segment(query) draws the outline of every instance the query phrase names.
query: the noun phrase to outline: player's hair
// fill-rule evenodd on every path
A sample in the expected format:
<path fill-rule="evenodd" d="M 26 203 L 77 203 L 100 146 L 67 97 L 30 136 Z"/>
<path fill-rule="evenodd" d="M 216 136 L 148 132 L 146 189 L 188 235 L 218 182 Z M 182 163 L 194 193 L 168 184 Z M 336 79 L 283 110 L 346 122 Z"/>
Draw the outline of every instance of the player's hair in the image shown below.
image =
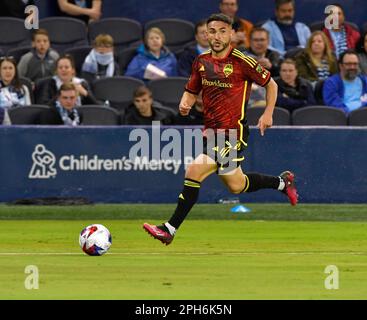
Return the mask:
<path fill-rule="evenodd" d="M 339 64 L 343 64 L 343 62 L 345 55 L 349 54 L 358 56 L 357 52 L 353 49 L 347 49 L 347 50 L 340 54 L 338 61 Z"/>
<path fill-rule="evenodd" d="M 95 38 L 94 42 L 94 46 L 97 47 L 113 47 L 114 45 L 114 41 L 111 35 L 107 34 L 100 34 Z"/>
<path fill-rule="evenodd" d="M 316 36 L 321 36 L 325 46 L 323 59 L 325 57 L 329 64 L 333 63 L 336 60 L 332 52 L 329 41 L 327 37 L 324 32 L 318 30 L 312 33 L 307 42 L 305 50 L 307 54 L 308 54 L 312 62 L 315 66 L 319 66 L 320 62 L 314 58 L 313 54 L 311 49 L 313 40 Z"/>
<path fill-rule="evenodd" d="M 151 98 L 152 96 L 152 92 L 148 87 L 144 86 L 139 86 L 133 93 L 133 97 L 134 99 L 145 95 L 148 94 Z"/>
<path fill-rule="evenodd" d="M 47 36 L 48 40 L 49 38 L 49 34 L 47 30 L 45 29 L 39 28 L 41 29 L 36 29 L 32 34 L 32 39 L 30 40 L 35 41 L 37 35 L 42 35 Z"/>
<path fill-rule="evenodd" d="M 61 94 L 61 91 L 75 91 L 77 92 L 76 86 L 72 83 L 65 83 L 61 85 L 58 91 L 58 96 L 62 95 Z"/>
<path fill-rule="evenodd" d="M 213 21 L 219 21 L 223 22 L 227 24 L 231 27 L 233 27 L 233 20 L 228 16 L 224 14 L 220 13 L 216 14 L 213 14 L 207 19 L 206 24 L 208 24 Z"/>
<path fill-rule="evenodd" d="M 198 32 L 199 27 L 204 26 L 202 25 L 206 25 L 206 20 L 204 19 L 200 20 L 195 24 L 195 34 L 199 33 Z"/>
<path fill-rule="evenodd" d="M 279 9 L 279 7 L 285 4 L 292 3 L 293 6 L 295 6 L 295 1 L 293 0 L 275 0 L 275 8 L 278 9 Z"/>
<path fill-rule="evenodd" d="M 268 38 L 269 38 L 269 31 L 266 29 L 262 27 L 255 27 L 251 30 L 250 35 L 250 39 L 252 39 L 252 35 L 256 32 L 264 32 L 266 33 Z"/>
<path fill-rule="evenodd" d="M 155 33 L 159 35 L 162 39 L 163 44 L 164 44 L 166 39 L 165 40 L 165 35 L 161 29 L 157 27 L 153 27 L 149 29 L 148 29 L 145 34 L 144 38 L 144 42 L 147 47 L 147 40 L 149 36 L 151 33 Z"/>

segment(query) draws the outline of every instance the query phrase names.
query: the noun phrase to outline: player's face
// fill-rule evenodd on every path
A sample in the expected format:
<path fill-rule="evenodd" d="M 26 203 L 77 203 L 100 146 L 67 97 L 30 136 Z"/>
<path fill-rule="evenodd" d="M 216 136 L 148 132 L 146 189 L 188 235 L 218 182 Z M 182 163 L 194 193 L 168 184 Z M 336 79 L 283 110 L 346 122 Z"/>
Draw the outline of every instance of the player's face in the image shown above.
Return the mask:
<path fill-rule="evenodd" d="M 33 45 L 39 54 L 44 55 L 50 47 L 50 43 L 49 38 L 45 35 L 40 34 L 35 37 L 33 44 Z"/>
<path fill-rule="evenodd" d="M 286 24 L 291 24 L 294 18 L 295 11 L 292 3 L 287 3 L 280 6 L 279 7 L 276 11 L 276 16 L 278 21 L 283 23 Z"/>
<path fill-rule="evenodd" d="M 137 97 L 134 98 L 134 104 L 137 109 L 138 109 L 139 113 L 144 114 L 148 112 L 151 108 L 153 101 L 152 97 L 148 94 L 144 94 L 143 96 Z"/>
<path fill-rule="evenodd" d="M 232 35 L 233 34 L 233 30 L 229 25 L 224 22 L 220 21 L 211 21 L 207 26 L 208 38 L 209 44 L 212 51 L 218 54 L 222 52 L 228 48 L 230 44 Z"/>
<path fill-rule="evenodd" d="M 65 109 L 70 110 L 75 107 L 77 99 L 77 92 L 74 90 L 68 90 L 66 91 L 61 91 L 59 98 L 59 101 L 60 103 Z"/>
<path fill-rule="evenodd" d="M 312 40 L 311 49 L 312 53 L 315 54 L 324 53 L 325 49 L 325 44 L 321 35 L 315 35 Z"/>

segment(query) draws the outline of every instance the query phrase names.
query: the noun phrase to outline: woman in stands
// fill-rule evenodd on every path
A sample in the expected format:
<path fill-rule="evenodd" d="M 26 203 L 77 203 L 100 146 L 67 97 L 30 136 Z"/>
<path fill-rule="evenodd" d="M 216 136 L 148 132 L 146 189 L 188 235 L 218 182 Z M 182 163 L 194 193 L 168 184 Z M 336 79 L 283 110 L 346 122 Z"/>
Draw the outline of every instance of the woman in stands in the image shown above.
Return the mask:
<path fill-rule="evenodd" d="M 302 107 L 316 105 L 313 90 L 310 82 L 298 76 L 298 73 L 295 61 L 291 59 L 286 59 L 281 63 L 280 70 L 280 77 L 275 79 L 275 80 L 278 85 L 278 94 L 277 99 L 276 106 L 286 108 L 290 113 L 294 110 Z"/>
<path fill-rule="evenodd" d="M 305 50 L 301 51 L 295 58 L 297 66 L 299 76 L 310 81 L 314 85 L 317 81 L 325 79 L 334 74 L 338 72 L 337 62 L 335 57 L 332 51 L 328 40 L 325 34 L 321 31 L 314 31 L 308 40 Z"/>
<path fill-rule="evenodd" d="M 11 57 L 2 57 L 0 60 L 0 107 L 7 109 L 12 107 L 30 105 L 31 103 L 30 93 L 27 87 L 21 84 L 18 76 L 17 67 L 16 61 Z"/>
<path fill-rule="evenodd" d="M 357 46 L 359 60 L 361 72 L 366 75 L 367 75 L 367 31 L 361 38 L 359 43 Z"/>
<path fill-rule="evenodd" d="M 170 52 L 164 45 L 165 39 L 165 35 L 159 28 L 153 27 L 146 32 L 144 42 L 137 50 L 137 54 L 128 65 L 125 76 L 130 76 L 147 81 L 162 78 L 164 78 L 177 75 L 177 61 L 173 53 Z"/>
<path fill-rule="evenodd" d="M 97 104 L 96 100 L 92 93 L 86 80 L 75 76 L 76 73 L 75 68 L 74 60 L 71 56 L 66 54 L 62 56 L 57 60 L 56 65 L 56 73 L 53 77 L 41 82 L 41 80 L 36 86 L 40 86 L 36 90 L 36 100 L 38 104 L 53 105 L 57 98 L 57 93 L 60 88 L 62 84 L 66 84 L 73 83 L 77 89 L 78 93 L 77 105 L 79 106 L 87 104 Z"/>

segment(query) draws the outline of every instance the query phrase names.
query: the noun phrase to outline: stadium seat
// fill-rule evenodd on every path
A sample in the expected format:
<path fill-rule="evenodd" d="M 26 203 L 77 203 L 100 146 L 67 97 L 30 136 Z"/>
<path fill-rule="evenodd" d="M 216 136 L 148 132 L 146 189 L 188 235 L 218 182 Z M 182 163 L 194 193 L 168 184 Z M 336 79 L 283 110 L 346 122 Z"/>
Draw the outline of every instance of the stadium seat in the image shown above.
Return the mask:
<path fill-rule="evenodd" d="M 148 86 L 152 91 L 154 99 L 162 103 L 163 105 L 171 108 L 177 113 L 179 109 L 179 103 L 184 92 L 184 89 L 187 82 L 187 78 L 181 77 L 168 77 L 168 78 L 153 80 L 148 83 Z"/>
<path fill-rule="evenodd" d="M 195 28 L 192 22 L 180 19 L 168 18 L 163 18 L 149 21 L 145 24 L 144 29 L 145 33 L 149 28 L 156 27 L 162 30 L 165 35 L 166 40 L 165 45 L 174 53 L 190 42 L 195 41 Z"/>
<path fill-rule="evenodd" d="M 41 105 L 31 105 L 27 106 L 22 106 L 11 108 L 8 111 L 12 124 L 17 125 L 32 125 L 41 124 L 41 122 L 40 117 L 41 113 L 49 111 L 51 112 L 51 108 L 49 106 Z"/>
<path fill-rule="evenodd" d="M 143 81 L 130 77 L 120 76 L 115 77 L 99 79 L 92 83 L 92 90 L 97 100 L 102 102 L 109 101 L 110 106 L 118 110 L 126 108 L 131 102 L 133 98 L 133 92 L 140 86 L 144 85 Z"/>
<path fill-rule="evenodd" d="M 283 108 L 279 107 L 275 107 L 273 115 L 273 125 L 275 126 L 286 125 L 290 125 L 291 123 L 291 119 L 289 111 Z M 246 112 L 247 120 L 248 125 L 256 125 L 258 124 L 258 120 L 263 113 L 264 113 L 265 107 L 260 106 L 257 106 L 253 107 L 248 107 Z"/>
<path fill-rule="evenodd" d="M 82 125 L 120 125 L 120 116 L 119 112 L 112 108 L 104 106 L 98 105 L 85 105 L 77 108 L 77 109 L 81 116 L 82 120 Z"/>
<path fill-rule="evenodd" d="M 314 93 L 315 99 L 318 105 L 325 105 L 323 98 L 323 89 L 324 81 L 326 80 L 319 80 L 316 84 L 314 89 Z"/>
<path fill-rule="evenodd" d="M 34 92 L 34 86 L 31 80 L 25 77 L 19 77 L 20 83 L 28 88 L 31 100 L 32 105 L 33 104 L 35 103 Z"/>
<path fill-rule="evenodd" d="M 351 126 L 367 126 L 367 109 L 366 107 L 362 107 L 364 108 L 357 109 L 353 111 L 349 114 L 348 120 L 348 124 Z"/>
<path fill-rule="evenodd" d="M 318 31 L 319 31 L 323 30 L 325 26 L 325 21 L 323 20 L 319 20 L 321 21 L 316 21 L 309 24 L 309 29 L 310 27 L 311 32 Z M 344 23 L 352 27 L 357 31 L 360 32 L 360 29 L 357 24 L 354 23 L 349 21 L 347 21 Z"/>
<path fill-rule="evenodd" d="M 13 48 L 8 50 L 7 55 L 7 56 L 11 56 L 15 59 L 18 64 L 20 60 L 23 55 L 31 51 L 32 47 L 30 46 L 23 46 L 21 47 Z"/>
<path fill-rule="evenodd" d="M 74 47 L 88 45 L 87 30 L 86 26 L 84 22 L 78 19 L 67 17 L 48 17 L 40 20 L 39 27 L 47 30 L 49 34 L 51 43 L 51 47 L 57 51 L 61 54 L 67 49 Z"/>
<path fill-rule="evenodd" d="M 24 20 L 16 18 L 8 17 L 0 17 L 0 47 L 4 54 L 8 54 L 8 50 L 13 48 L 30 45 L 31 43 L 31 33 L 25 28 L 24 24 Z"/>
<path fill-rule="evenodd" d="M 293 59 L 300 53 L 304 50 L 304 49 L 300 47 L 296 47 L 291 49 L 286 52 L 284 57 L 287 58 Z"/>
<path fill-rule="evenodd" d="M 325 126 L 323 125 L 330 126 L 347 126 L 347 117 L 344 112 L 340 109 L 334 107 L 324 106 L 310 106 L 297 109 L 292 113 L 292 121 L 293 125 L 311 125 L 320 126 L 318 125 Z"/>
<path fill-rule="evenodd" d="M 40 96 L 40 92 L 43 92 L 43 88 L 45 84 L 46 83 L 52 78 L 51 76 L 49 77 L 47 77 L 36 80 L 34 86 L 34 92 L 35 102 L 36 104 L 40 104 L 39 98 Z"/>
<path fill-rule="evenodd" d="M 120 74 L 123 75 L 126 71 L 128 65 L 136 54 L 137 47 L 135 46 L 131 46 L 133 47 L 126 48 L 121 50 L 118 54 L 117 59 L 119 67 Z"/>
<path fill-rule="evenodd" d="M 142 41 L 143 35 L 143 30 L 142 26 L 138 21 L 126 18 L 104 18 L 104 19 L 90 23 L 88 35 L 91 45 L 98 34 L 105 33 L 111 35 L 114 40 L 115 49 L 117 53 L 121 50 L 125 48 Z"/>
<path fill-rule="evenodd" d="M 81 69 L 83 65 L 84 61 L 86 57 L 92 49 L 92 47 L 90 46 L 77 46 L 79 47 L 75 47 L 68 49 L 67 48 L 64 52 L 64 54 L 70 54 L 73 58 L 75 63 L 75 67 L 77 75 L 80 75 Z"/>

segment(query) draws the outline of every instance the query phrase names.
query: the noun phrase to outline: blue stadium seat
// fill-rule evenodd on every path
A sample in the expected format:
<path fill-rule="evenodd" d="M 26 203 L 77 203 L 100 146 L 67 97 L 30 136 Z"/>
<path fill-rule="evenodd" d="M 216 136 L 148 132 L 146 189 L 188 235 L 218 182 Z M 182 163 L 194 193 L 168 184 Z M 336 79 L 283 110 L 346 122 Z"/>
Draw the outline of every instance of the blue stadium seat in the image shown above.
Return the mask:
<path fill-rule="evenodd" d="M 41 105 L 31 105 L 27 106 L 22 106 L 11 108 L 8 111 L 10 119 L 11 119 L 11 123 L 15 125 L 32 125 L 41 124 L 41 120 L 40 118 L 42 113 L 49 111 L 51 112 L 51 108 L 49 106 Z"/>
<path fill-rule="evenodd" d="M 14 48 L 24 46 L 30 46 L 31 42 L 31 35 L 30 31 L 25 28 L 24 24 L 24 20 L 18 18 L 6 17 L 0 17 L 0 48 L 3 54 L 7 54 L 8 50 Z"/>
<path fill-rule="evenodd" d="M 77 109 L 81 116 L 82 120 L 82 125 L 120 125 L 120 116 L 119 112 L 112 108 L 104 106 L 98 105 L 84 105 L 77 108 Z"/>
<path fill-rule="evenodd" d="M 362 107 L 364 108 L 357 109 L 353 111 L 349 114 L 348 120 L 348 124 L 351 126 L 367 126 L 367 109 L 366 107 Z"/>
<path fill-rule="evenodd" d="M 288 110 L 280 107 L 275 107 L 273 115 L 273 125 L 275 126 L 286 125 L 290 125 L 291 123 L 291 118 L 290 114 Z M 259 106 L 255 106 L 253 107 L 248 107 L 246 112 L 247 120 L 248 125 L 257 125 L 259 120 L 260 116 L 264 113 L 265 107 Z"/>
<path fill-rule="evenodd" d="M 297 125 L 301 126 L 305 125 L 324 126 L 347 126 L 347 117 L 345 113 L 340 109 L 334 107 L 324 106 L 310 106 L 297 109 L 292 113 L 292 121 L 293 125 Z"/>

